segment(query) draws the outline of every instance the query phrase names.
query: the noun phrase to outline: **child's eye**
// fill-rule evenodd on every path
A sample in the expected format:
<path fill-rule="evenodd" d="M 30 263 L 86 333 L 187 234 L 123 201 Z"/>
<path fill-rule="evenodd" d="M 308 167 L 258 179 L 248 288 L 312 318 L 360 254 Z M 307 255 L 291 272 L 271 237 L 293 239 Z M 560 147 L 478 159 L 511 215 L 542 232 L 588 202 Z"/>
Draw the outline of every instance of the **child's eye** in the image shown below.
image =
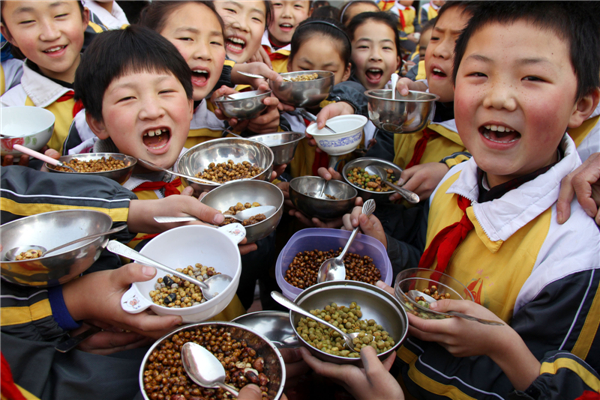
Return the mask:
<path fill-rule="evenodd" d="M 55 16 L 55 18 L 60 18 L 65 17 L 69 15 L 68 13 L 63 13 L 65 14 L 60 14 Z"/>
<path fill-rule="evenodd" d="M 545 80 L 539 77 L 535 76 L 527 76 L 522 79 L 526 81 L 537 82 L 545 82 Z"/>
<path fill-rule="evenodd" d="M 232 9 L 228 8 L 225 8 L 225 10 L 231 13 L 235 13 L 236 11 Z"/>
<path fill-rule="evenodd" d="M 368 46 L 364 45 L 361 45 L 357 46 L 357 49 L 368 49 Z"/>
<path fill-rule="evenodd" d="M 223 43 L 215 41 L 214 41 L 210 43 L 213 45 L 219 46 L 223 46 Z"/>
<path fill-rule="evenodd" d="M 127 96 L 129 97 L 124 97 L 118 100 L 117 103 L 119 103 L 134 99 L 134 97 L 132 96 Z"/>
<path fill-rule="evenodd" d="M 175 92 L 175 90 L 173 89 L 167 89 L 159 91 L 159 94 L 166 94 Z"/>
<path fill-rule="evenodd" d="M 392 50 L 392 48 L 388 46 L 384 46 L 383 49 L 386 50 Z"/>
<path fill-rule="evenodd" d="M 479 72 L 473 72 L 475 73 L 468 74 L 468 76 L 479 77 L 485 77 L 487 76 L 483 73 Z"/>
<path fill-rule="evenodd" d="M 177 40 L 186 41 L 192 41 L 192 38 L 188 37 L 179 37 L 181 38 L 177 38 Z"/>
<path fill-rule="evenodd" d="M 251 19 L 253 19 L 253 20 L 261 24 L 263 24 L 264 23 L 262 19 L 255 17 Z"/>
<path fill-rule="evenodd" d="M 280 2 L 275 2 L 271 5 L 273 5 L 273 7 L 280 7 L 284 5 Z"/>
<path fill-rule="evenodd" d="M 33 20 L 24 20 L 26 21 L 22 21 L 17 24 L 21 25 L 30 24 L 36 22 Z"/>

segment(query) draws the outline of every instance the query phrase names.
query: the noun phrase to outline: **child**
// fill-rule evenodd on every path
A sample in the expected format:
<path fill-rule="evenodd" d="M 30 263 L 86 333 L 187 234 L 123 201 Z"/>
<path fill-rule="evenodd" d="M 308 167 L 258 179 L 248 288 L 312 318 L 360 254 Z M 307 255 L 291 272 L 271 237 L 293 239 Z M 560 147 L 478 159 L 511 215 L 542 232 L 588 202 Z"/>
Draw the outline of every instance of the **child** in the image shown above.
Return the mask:
<path fill-rule="evenodd" d="M 89 0 L 82 0 L 84 7 L 88 8 L 90 12 L 90 20 L 95 23 L 104 26 L 109 29 L 122 29 L 130 24 L 123 10 L 115 0 L 99 0 L 95 1 Z"/>
<path fill-rule="evenodd" d="M 595 309 L 598 295 L 600 232 L 594 222 L 576 202 L 572 202 L 572 216 L 563 226 L 556 223 L 557 201 L 561 179 L 581 165 L 573 140 L 565 132 L 567 127 L 578 127 L 598 106 L 600 53 L 585 50 L 598 47 L 597 23 L 582 4 L 499 2 L 482 4 L 456 43 L 454 71 L 456 122 L 462 139 L 473 158 L 451 169 L 431 197 L 426 239 L 427 246 L 418 266 L 444 272 L 468 286 L 476 301 L 444 301 L 434 306 L 439 311 L 454 310 L 485 318 L 494 318 L 507 324 L 503 327 L 492 327 L 459 319 L 425 320 L 409 315 L 412 336 L 398 352 L 404 384 L 414 397 L 427 398 L 452 391 L 454 397 L 507 397 L 513 392 L 541 398 L 577 398 L 584 386 L 577 378 L 586 379 L 590 373 L 578 357 L 597 370 L 600 366 L 598 332 L 600 314 Z M 374 217 L 367 219 L 357 210 L 347 219 L 348 227 L 360 224 L 366 232 L 387 242 L 389 255 L 395 259 L 392 241 L 381 234 L 380 226 Z M 563 358 L 561 370 L 554 369 L 561 363 L 553 364 L 556 357 Z"/>
<path fill-rule="evenodd" d="M 88 50 L 82 63 L 83 67 L 78 69 L 75 90 L 77 98 L 81 100 L 86 109 L 86 121 L 90 128 L 100 140 L 94 144 L 95 153 L 110 150 L 145 159 L 164 168 L 172 168 L 181 153 L 187 137 L 193 112 L 193 88 L 190 68 L 175 47 L 167 40 L 155 32 L 142 27 L 131 26 L 123 30 L 106 32 L 97 37 Z M 165 180 L 165 172 L 153 173 L 140 167 L 123 186 L 135 192 L 140 200 L 155 199 L 181 193 L 184 188 L 179 179 Z M 230 319 L 244 312 L 236 297 L 223 316 Z M 129 245 L 135 246 L 150 237 L 139 234 Z M 212 27 L 205 21 L 207 32 L 213 32 L 219 25 Z"/>
<path fill-rule="evenodd" d="M 398 21 L 398 29 L 402 43 L 403 48 L 413 53 L 419 40 L 419 35 L 420 27 L 416 18 L 416 11 L 413 5 L 413 0 L 383 0 L 378 3 L 379 8 L 396 16 Z"/>
<path fill-rule="evenodd" d="M 271 3 L 265 0 L 247 1 L 242 2 L 226 0 L 216 0 L 214 4 L 225 25 L 225 46 L 228 57 L 238 63 L 243 63 L 248 61 L 258 52 L 261 47 L 261 40 L 266 28 L 272 17 Z"/>
<path fill-rule="evenodd" d="M 386 12 L 365 12 L 354 17 L 348 26 L 348 30 L 352 43 L 352 55 L 353 73 L 351 80 L 360 82 L 366 90 L 383 89 L 389 81 L 393 73 L 399 68 L 401 61 L 398 51 L 400 46 L 396 24 Z M 375 127 L 370 121 L 365 128 L 364 144 L 370 144 L 373 137 L 377 134 L 377 141 L 375 145 L 370 145 L 366 156 L 393 160 L 393 134 L 382 131 L 375 133 Z"/>
<path fill-rule="evenodd" d="M 418 22 L 421 27 L 427 22 L 438 16 L 439 9 L 447 2 L 444 0 L 432 0 L 432 1 L 424 4 L 420 7 L 419 11 Z"/>
<path fill-rule="evenodd" d="M 310 9 L 310 1 L 306 0 L 302 1 L 290 0 L 278 0 L 272 2 L 273 12 L 273 18 L 263 35 L 262 40 L 262 45 L 269 55 L 272 64 L 273 70 L 280 73 L 285 72 L 290 52 L 290 42 L 297 26 L 308 17 Z"/>
<path fill-rule="evenodd" d="M 428 21 L 425 25 L 421 27 L 422 31 L 419 39 L 418 56 L 414 58 L 418 65 L 413 66 L 406 75 L 406 78 L 416 81 L 417 80 L 425 80 L 427 77 L 426 73 L 425 60 L 426 51 L 432 34 L 433 28 L 437 19 L 437 17 L 432 20 Z"/>
<path fill-rule="evenodd" d="M 80 63 L 80 54 L 84 40 L 84 32 L 88 26 L 89 14 L 78 1 L 53 2 L 49 1 L 6 1 L 1 3 L 2 17 L 1 31 L 4 37 L 28 58 L 23 67 L 23 76 L 19 85 L 8 91 L 2 96 L 1 101 L 4 106 L 33 106 L 46 108 L 56 116 L 54 132 L 48 144 L 50 148 L 60 152 L 74 117 L 80 109 L 73 99 L 72 85 L 75 78 L 75 72 Z"/>
<path fill-rule="evenodd" d="M 369 0 L 357 0 L 355 1 L 349 1 L 342 9 L 340 13 L 340 20 L 343 25 L 347 27 L 351 20 L 357 15 L 364 12 L 376 12 L 380 11 L 378 6 L 373 1 Z"/>

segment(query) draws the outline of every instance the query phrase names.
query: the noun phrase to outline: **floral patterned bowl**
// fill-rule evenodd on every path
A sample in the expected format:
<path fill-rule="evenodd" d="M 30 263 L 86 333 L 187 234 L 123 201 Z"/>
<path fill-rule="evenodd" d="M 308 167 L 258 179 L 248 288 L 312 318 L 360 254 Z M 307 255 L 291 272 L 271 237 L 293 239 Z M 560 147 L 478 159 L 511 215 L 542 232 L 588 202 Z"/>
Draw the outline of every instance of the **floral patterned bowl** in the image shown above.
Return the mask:
<path fill-rule="evenodd" d="M 45 109 L 31 106 L 24 106 L 22 107 L 6 107 L 2 108 L 1 129 L 0 148 L 2 156 L 11 155 L 21 155 L 19 151 L 13 149 L 13 144 L 19 144 L 36 151 L 39 151 L 47 144 L 51 137 L 54 129 L 55 117 L 53 113 Z"/>

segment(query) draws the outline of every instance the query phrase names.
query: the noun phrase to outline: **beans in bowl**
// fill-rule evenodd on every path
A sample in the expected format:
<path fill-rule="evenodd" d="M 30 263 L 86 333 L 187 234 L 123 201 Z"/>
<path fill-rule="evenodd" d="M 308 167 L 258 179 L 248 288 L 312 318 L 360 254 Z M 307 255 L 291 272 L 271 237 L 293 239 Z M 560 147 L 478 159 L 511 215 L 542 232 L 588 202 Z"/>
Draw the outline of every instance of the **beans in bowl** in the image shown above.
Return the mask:
<path fill-rule="evenodd" d="M 382 182 L 381 178 L 375 175 L 370 175 L 362 168 L 356 167 L 349 171 L 347 177 L 349 182 L 365 190 L 377 192 L 383 192 L 394 191 L 391 187 Z M 383 169 L 387 172 L 387 180 L 396 184 L 397 184 L 398 178 L 394 174 L 394 170 L 387 168 Z"/>
<path fill-rule="evenodd" d="M 230 159 L 225 163 L 210 163 L 208 168 L 196 174 L 195 176 L 204 179 L 220 183 L 241 179 L 248 179 L 260 174 L 263 170 L 263 169 L 244 160 L 242 163 L 236 163 Z"/>
<path fill-rule="evenodd" d="M 199 287 L 178 277 L 168 274 L 161 278 L 158 278 L 155 286 L 155 290 L 150 291 L 149 296 L 155 304 L 171 308 L 182 308 L 194 306 L 206 302 Z M 202 281 L 214 275 L 219 274 L 213 267 L 207 267 L 198 263 L 193 266 L 188 266 L 185 268 L 177 268 L 176 270 L 196 279 Z"/>
<path fill-rule="evenodd" d="M 254 383 L 260 387 L 263 399 L 267 398 L 269 378 L 264 373 L 265 362 L 263 358 L 258 356 L 256 350 L 249 346 L 245 339 L 237 340 L 223 327 L 207 325 L 178 332 L 158 345 L 148 358 L 143 373 L 143 387 L 148 397 L 152 400 L 203 400 L 232 398 L 229 394 L 222 389 L 216 389 L 204 388 L 196 384 L 188 377 L 182 364 L 180 350 L 184 343 L 194 342 L 204 347 L 216 356 L 224 367 L 226 373 L 225 382 L 239 390 L 247 384 Z"/>
<path fill-rule="evenodd" d="M 111 155 L 108 158 L 104 157 L 94 160 L 86 160 L 72 159 L 64 164 L 69 166 L 78 172 L 84 173 L 103 172 L 111 171 L 126 168 L 128 165 L 124 161 L 115 159 Z M 69 172 L 73 172 L 69 169 L 64 167 L 55 166 L 56 171 Z"/>
<path fill-rule="evenodd" d="M 294 82 L 298 82 L 315 80 L 319 78 L 319 76 L 317 73 L 313 73 L 311 74 L 305 74 L 299 75 L 295 77 L 289 78 Z"/>
<path fill-rule="evenodd" d="M 243 203 L 239 202 L 234 206 L 232 206 L 227 210 L 223 212 L 225 219 L 221 226 L 227 225 L 233 223 L 238 222 L 237 220 L 232 218 L 228 217 L 228 215 L 235 215 L 239 212 L 254 207 L 258 207 L 262 205 L 258 202 L 248 203 L 250 202 Z M 265 220 L 267 217 L 263 214 L 257 214 L 243 221 L 242 224 L 244 226 L 250 226 Z"/>
<path fill-rule="evenodd" d="M 322 251 L 316 250 L 300 252 L 295 256 L 292 262 L 289 266 L 284 278 L 290 284 L 301 289 L 305 289 L 317 283 L 317 277 L 320 266 L 325 260 L 336 257 L 341 253 L 342 249 L 341 247 L 336 250 Z M 346 269 L 346 280 L 352 280 L 364 282 L 375 285 L 377 281 L 381 279 L 381 272 L 375 265 L 372 258 L 367 256 L 362 256 L 352 253 L 347 253 L 344 258 L 344 262 Z"/>

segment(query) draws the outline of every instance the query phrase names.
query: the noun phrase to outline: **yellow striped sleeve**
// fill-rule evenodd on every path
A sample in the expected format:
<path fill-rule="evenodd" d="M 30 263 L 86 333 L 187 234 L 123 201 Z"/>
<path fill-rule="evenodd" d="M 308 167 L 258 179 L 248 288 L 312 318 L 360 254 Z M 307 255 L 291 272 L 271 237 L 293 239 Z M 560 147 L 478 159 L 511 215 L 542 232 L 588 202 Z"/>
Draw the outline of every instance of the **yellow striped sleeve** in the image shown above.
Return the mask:
<path fill-rule="evenodd" d="M 233 60 L 226 60 L 228 59 L 224 60 L 224 66 L 227 66 L 232 67 L 237 63 Z"/>
<path fill-rule="evenodd" d="M 593 342 L 596 337 L 600 323 L 600 292 L 597 291 L 578 338 L 571 352 L 575 355 L 583 359 L 587 358 Z"/>
<path fill-rule="evenodd" d="M 540 370 L 540 374 L 548 373 L 553 375 L 556 374 L 559 369 L 564 368 L 571 370 L 579 376 L 585 383 L 589 387 L 598 393 L 600 390 L 600 382 L 597 378 L 578 362 L 569 358 L 559 358 L 552 363 L 548 362 L 543 363 Z"/>
<path fill-rule="evenodd" d="M 128 217 L 129 208 L 118 208 L 110 209 L 98 207 L 92 207 L 43 203 L 36 204 L 34 203 L 19 203 L 3 197 L 2 202 L 2 210 L 15 215 L 29 216 L 52 211 L 64 210 L 83 209 L 98 211 L 109 215 L 114 222 L 126 222 Z"/>
<path fill-rule="evenodd" d="M 50 303 L 48 299 L 44 299 L 27 307 L 3 307 L 0 317 L 1 326 L 5 326 L 25 324 L 51 316 L 52 316 L 52 312 Z"/>

